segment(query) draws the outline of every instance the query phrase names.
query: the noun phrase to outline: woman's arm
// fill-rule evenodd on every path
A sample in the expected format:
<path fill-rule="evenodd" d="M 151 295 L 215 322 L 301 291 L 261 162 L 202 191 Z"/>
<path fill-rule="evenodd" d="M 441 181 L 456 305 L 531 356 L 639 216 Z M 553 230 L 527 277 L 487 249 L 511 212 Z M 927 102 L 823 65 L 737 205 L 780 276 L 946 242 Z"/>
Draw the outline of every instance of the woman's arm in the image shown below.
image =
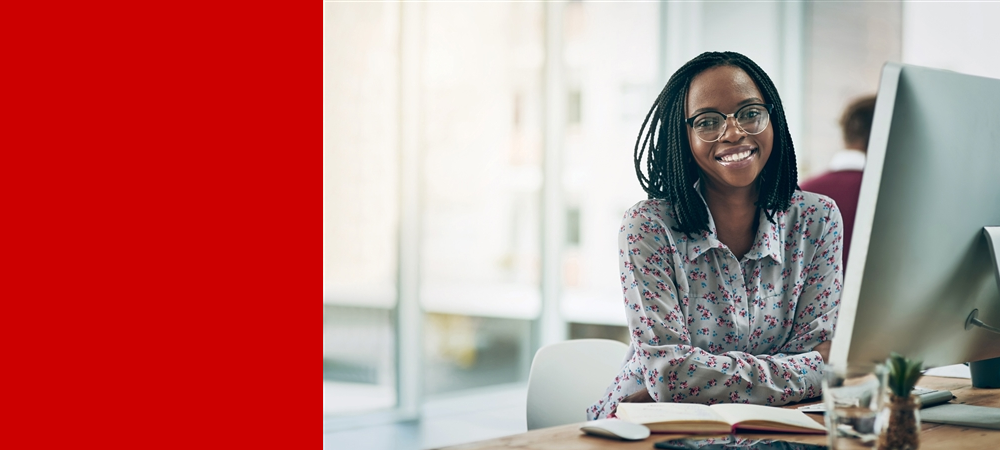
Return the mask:
<path fill-rule="evenodd" d="M 824 362 L 828 357 L 828 353 L 823 355 L 821 345 L 831 341 L 834 333 L 839 312 L 843 276 L 842 245 L 842 216 L 835 203 L 821 198 L 820 202 L 827 211 L 826 216 L 820 219 L 823 223 L 822 232 L 814 239 L 806 238 L 802 245 L 810 245 L 816 249 L 809 264 L 801 268 L 800 283 L 793 288 L 800 293 L 796 298 L 794 322 L 789 340 L 778 349 L 782 353 L 801 353 L 815 351 L 822 356 Z"/>

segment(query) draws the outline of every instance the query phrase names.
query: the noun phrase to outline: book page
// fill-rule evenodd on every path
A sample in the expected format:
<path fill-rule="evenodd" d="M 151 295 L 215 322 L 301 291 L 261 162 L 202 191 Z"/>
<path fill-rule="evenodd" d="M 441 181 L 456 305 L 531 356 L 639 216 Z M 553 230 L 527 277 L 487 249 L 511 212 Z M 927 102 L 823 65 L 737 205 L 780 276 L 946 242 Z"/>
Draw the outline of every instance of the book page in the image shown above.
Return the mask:
<path fill-rule="evenodd" d="M 620 403 L 617 408 L 617 415 L 620 419 L 635 423 L 645 424 L 667 422 L 719 422 L 728 423 L 725 418 L 715 413 L 711 407 L 699 404 L 671 403 Z"/>
<path fill-rule="evenodd" d="M 763 423 L 768 422 L 798 428 L 820 431 L 826 431 L 824 427 L 800 411 L 768 406 L 744 404 L 718 404 L 710 407 L 715 412 L 726 419 L 729 423 L 736 424 L 747 422 Z"/>

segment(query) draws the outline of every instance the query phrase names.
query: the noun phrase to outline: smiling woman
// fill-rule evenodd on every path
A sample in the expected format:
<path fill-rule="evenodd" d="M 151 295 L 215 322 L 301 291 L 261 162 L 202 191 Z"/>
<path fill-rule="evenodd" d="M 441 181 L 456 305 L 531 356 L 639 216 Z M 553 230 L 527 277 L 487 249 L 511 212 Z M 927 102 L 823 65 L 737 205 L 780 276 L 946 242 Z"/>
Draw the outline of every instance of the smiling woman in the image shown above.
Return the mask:
<path fill-rule="evenodd" d="M 772 81 L 757 65 L 743 55 L 729 52 L 702 54 L 681 67 L 669 80 L 644 121 L 635 148 L 636 173 L 649 198 L 628 209 L 619 232 L 619 266 L 630 335 L 629 357 L 603 397 L 587 411 L 591 419 L 613 416 L 619 403 L 634 401 L 690 402 L 711 404 L 723 402 L 779 405 L 820 395 L 821 368 L 835 327 L 842 281 L 841 216 L 834 202 L 827 197 L 797 190 L 794 152 L 782 104 Z"/>

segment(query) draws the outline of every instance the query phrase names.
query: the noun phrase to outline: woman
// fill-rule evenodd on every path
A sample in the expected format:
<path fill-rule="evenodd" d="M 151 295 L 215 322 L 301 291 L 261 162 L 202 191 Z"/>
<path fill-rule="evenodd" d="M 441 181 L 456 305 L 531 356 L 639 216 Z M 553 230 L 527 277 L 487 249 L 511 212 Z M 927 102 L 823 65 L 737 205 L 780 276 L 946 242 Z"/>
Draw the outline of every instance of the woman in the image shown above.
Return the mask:
<path fill-rule="evenodd" d="M 644 401 L 713 403 L 728 402 L 780 405 L 820 395 L 821 365 L 827 357 L 839 307 L 842 276 L 841 216 L 834 202 L 827 197 L 797 190 L 795 157 L 781 102 L 771 79 L 752 61 L 739 53 L 704 53 L 685 64 L 668 81 L 642 125 L 634 153 L 638 180 L 650 197 L 627 210 L 619 235 L 620 270 L 631 343 L 623 368 L 603 397 L 587 410 L 589 419 L 612 417 L 620 401 Z"/>

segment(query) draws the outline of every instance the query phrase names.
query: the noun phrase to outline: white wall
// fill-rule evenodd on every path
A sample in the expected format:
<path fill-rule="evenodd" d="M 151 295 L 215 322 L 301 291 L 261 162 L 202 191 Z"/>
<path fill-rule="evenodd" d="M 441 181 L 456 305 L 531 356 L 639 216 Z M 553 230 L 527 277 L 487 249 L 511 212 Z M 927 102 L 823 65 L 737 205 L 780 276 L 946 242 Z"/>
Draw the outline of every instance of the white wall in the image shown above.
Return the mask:
<path fill-rule="evenodd" d="M 996 78 L 1000 78 L 1000 35 L 997 28 L 1000 23 L 1000 3 L 972 3 L 945 1 L 929 3 L 903 3 L 903 42 L 902 55 L 904 63 L 950 70 L 967 74 Z"/>

